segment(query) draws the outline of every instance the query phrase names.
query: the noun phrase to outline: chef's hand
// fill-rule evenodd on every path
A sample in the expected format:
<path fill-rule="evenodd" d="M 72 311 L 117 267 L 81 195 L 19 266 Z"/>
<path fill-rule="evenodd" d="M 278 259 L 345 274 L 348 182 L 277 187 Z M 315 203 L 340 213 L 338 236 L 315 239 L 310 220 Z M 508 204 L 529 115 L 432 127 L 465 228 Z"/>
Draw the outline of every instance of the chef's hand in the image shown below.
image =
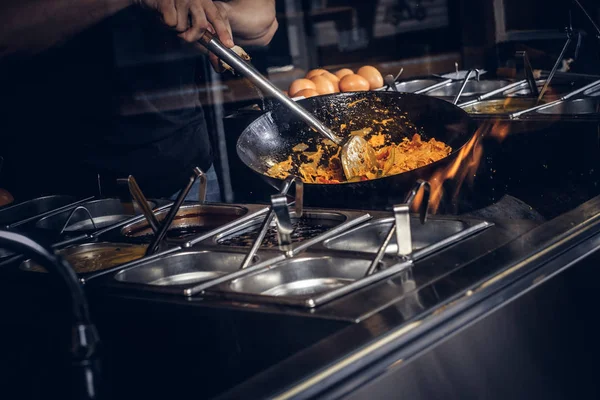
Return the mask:
<path fill-rule="evenodd" d="M 216 35 L 224 45 L 230 48 L 234 46 L 230 24 L 227 17 L 226 3 L 218 2 L 214 2 L 211 0 L 131 0 L 135 3 L 154 10 L 160 14 L 165 25 L 179 32 L 179 36 L 186 41 L 195 45 L 206 53 L 206 49 L 197 43 L 204 33 L 207 30 Z M 217 57 L 211 53 L 208 57 L 216 71 L 222 71 Z"/>

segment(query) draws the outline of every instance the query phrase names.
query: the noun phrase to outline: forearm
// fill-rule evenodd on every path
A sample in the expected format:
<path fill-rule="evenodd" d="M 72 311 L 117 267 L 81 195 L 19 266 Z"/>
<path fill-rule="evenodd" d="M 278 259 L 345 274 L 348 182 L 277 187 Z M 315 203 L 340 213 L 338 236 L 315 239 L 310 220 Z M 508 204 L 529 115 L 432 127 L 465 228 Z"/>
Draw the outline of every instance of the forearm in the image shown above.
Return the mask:
<path fill-rule="evenodd" d="M 241 45 L 267 45 L 271 40 L 278 26 L 275 10 L 275 0 L 231 0 L 226 2 L 228 10 L 228 16 L 234 36 L 235 43 Z"/>
<path fill-rule="evenodd" d="M 131 4 L 131 0 L 0 0 L 0 60 L 13 56 L 26 56 L 42 51 L 59 43 L 127 7 Z"/>

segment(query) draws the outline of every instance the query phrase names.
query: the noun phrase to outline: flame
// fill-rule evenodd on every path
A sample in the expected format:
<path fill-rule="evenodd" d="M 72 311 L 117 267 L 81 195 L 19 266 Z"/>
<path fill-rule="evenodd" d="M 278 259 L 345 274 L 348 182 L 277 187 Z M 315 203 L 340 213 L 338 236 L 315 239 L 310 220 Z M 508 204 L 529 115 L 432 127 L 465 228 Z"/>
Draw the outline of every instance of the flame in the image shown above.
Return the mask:
<path fill-rule="evenodd" d="M 435 214 L 438 210 L 442 199 L 444 195 L 444 184 L 446 181 L 453 180 L 455 184 L 454 191 L 451 198 L 456 199 L 465 182 L 472 185 L 482 158 L 484 153 L 483 139 L 487 137 L 494 138 L 500 143 L 506 138 L 510 131 L 508 121 L 498 121 L 487 123 L 478 128 L 478 129 L 471 139 L 462 147 L 454 161 L 448 166 L 436 171 L 429 180 L 431 188 L 429 211 Z M 416 210 L 422 199 L 422 193 L 415 198 Z"/>

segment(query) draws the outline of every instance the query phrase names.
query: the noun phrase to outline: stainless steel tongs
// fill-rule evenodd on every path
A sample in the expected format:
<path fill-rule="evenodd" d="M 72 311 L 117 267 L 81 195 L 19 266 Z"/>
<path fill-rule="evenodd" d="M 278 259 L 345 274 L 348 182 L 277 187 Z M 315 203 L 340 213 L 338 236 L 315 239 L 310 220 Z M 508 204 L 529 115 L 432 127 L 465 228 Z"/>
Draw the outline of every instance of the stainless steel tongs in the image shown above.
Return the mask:
<path fill-rule="evenodd" d="M 175 218 L 193 185 L 197 179 L 200 179 L 199 199 L 198 197 L 199 204 L 204 204 L 207 190 L 207 180 L 206 176 L 200 168 L 195 167 L 184 189 L 181 190 L 177 198 L 171 206 L 167 215 L 163 220 L 161 225 L 150 207 L 148 201 L 136 181 L 134 177 L 130 175 L 127 179 L 118 180 L 121 183 L 127 183 L 130 195 L 140 207 L 142 212 L 154 234 L 154 238 L 147 250 L 146 255 L 151 255 L 157 252 L 162 241 L 166 235 L 170 226 Z"/>
<path fill-rule="evenodd" d="M 418 193 L 423 189 L 423 199 L 419 206 L 419 217 L 421 224 L 425 224 L 427 218 L 430 192 L 430 185 L 427 181 L 419 180 L 406 197 L 404 203 L 393 206 L 394 220 L 387 234 L 376 255 L 366 273 L 365 276 L 369 276 L 376 270 L 384 256 L 389 245 L 395 234 L 397 242 L 397 248 L 396 257 L 403 259 L 409 259 L 413 251 L 412 240 L 412 233 L 410 223 L 410 210 Z"/>

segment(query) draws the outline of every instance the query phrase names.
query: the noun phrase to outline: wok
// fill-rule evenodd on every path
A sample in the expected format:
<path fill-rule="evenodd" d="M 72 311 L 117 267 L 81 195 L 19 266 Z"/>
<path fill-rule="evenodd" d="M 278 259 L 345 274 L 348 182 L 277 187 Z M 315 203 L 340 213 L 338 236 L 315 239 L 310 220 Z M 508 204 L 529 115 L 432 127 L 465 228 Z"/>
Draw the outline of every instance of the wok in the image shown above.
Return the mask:
<path fill-rule="evenodd" d="M 372 121 L 392 118 L 393 122 L 387 126 L 395 143 L 418 132 L 425 139 L 436 138 L 452 147 L 452 153 L 443 159 L 412 171 L 368 181 L 333 184 L 305 184 L 304 200 L 309 206 L 373 209 L 384 209 L 403 200 L 405 195 L 418 179 L 430 179 L 434 172 L 447 166 L 455 160 L 459 151 L 474 135 L 476 125 L 466 112 L 444 100 L 417 94 L 386 92 L 355 92 L 313 97 L 298 102 L 336 132 L 341 124 L 352 124 L 348 131 L 374 126 Z M 257 173 L 273 187 L 281 187 L 282 180 L 266 175 L 266 171 L 275 163 L 286 160 L 297 144 L 313 140 L 317 135 L 281 105 L 273 104 L 272 110 L 253 121 L 241 134 L 237 143 L 237 153 L 242 162 Z M 439 212 L 457 212 L 456 204 L 446 198 L 439 208 Z"/>

